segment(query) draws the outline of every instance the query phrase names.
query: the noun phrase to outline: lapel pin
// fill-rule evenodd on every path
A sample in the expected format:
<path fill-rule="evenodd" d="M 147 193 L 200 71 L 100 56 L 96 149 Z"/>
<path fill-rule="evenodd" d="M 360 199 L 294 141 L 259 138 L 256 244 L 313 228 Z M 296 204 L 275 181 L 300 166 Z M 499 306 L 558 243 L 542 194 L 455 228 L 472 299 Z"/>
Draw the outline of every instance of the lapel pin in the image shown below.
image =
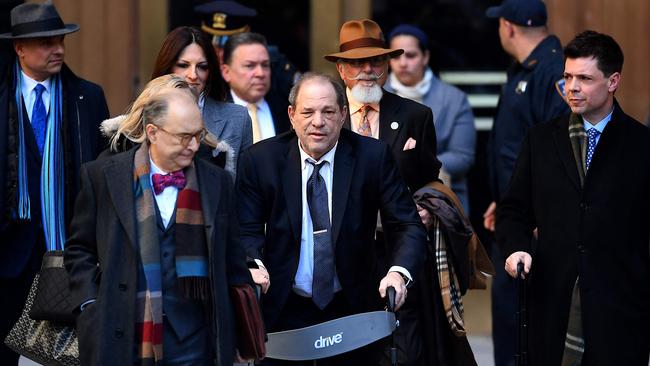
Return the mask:
<path fill-rule="evenodd" d="M 396 130 L 399 128 L 399 123 L 397 121 L 393 121 L 390 125 L 391 129 Z"/>

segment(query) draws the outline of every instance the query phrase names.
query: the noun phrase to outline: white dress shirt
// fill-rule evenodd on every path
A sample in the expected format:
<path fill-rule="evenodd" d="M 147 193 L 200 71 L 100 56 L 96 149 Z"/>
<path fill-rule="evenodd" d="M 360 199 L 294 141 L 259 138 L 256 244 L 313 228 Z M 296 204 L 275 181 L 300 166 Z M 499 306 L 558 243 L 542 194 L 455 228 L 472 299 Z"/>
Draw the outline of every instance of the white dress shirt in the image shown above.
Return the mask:
<path fill-rule="evenodd" d="M 21 86 L 21 90 L 22 96 L 28 116 L 29 120 L 32 121 L 32 112 L 35 101 L 36 92 L 34 89 L 38 83 L 42 85 L 46 88 L 45 89 L 42 94 L 42 100 L 44 104 L 46 112 L 49 112 L 50 103 L 51 85 L 51 78 L 48 78 L 42 82 L 38 82 L 28 76 L 21 70 L 22 79 Z"/>
<path fill-rule="evenodd" d="M 276 133 L 273 118 L 268 104 L 264 98 L 256 103 L 257 109 L 257 117 L 260 129 L 261 140 L 276 136 Z M 249 103 L 240 98 L 231 90 L 230 92 L 232 97 L 235 104 L 240 105 L 248 109 L 247 107 Z M 249 113 L 250 116 L 250 110 Z"/>
<path fill-rule="evenodd" d="M 153 190 L 153 180 L 152 178 L 153 174 L 169 174 L 161 169 L 150 159 L 150 175 L 152 191 L 154 195 L 161 217 L 164 227 L 167 227 L 175 209 L 178 192 L 178 188 L 174 186 L 167 186 L 160 194 L 156 195 Z"/>
<path fill-rule="evenodd" d="M 312 290 L 314 259 L 314 252 L 313 225 L 307 201 L 307 182 L 311 176 L 315 167 L 307 161 L 317 164 L 324 164 L 320 169 L 320 174 L 324 181 L 327 189 L 328 197 L 328 207 L 330 219 L 330 226 L 332 219 L 332 194 L 333 180 L 334 158 L 337 144 L 317 161 L 310 157 L 302 148 L 298 142 L 301 160 L 301 181 L 302 215 L 301 246 L 297 271 L 294 280 L 293 290 L 298 294 L 307 297 L 312 297 Z M 335 268 L 334 285 L 334 292 L 341 291 L 341 286 Z M 333 244 L 334 238 L 331 239 Z"/>
<path fill-rule="evenodd" d="M 604 130 L 606 126 L 611 119 L 612 118 L 613 110 L 608 114 L 602 120 L 595 124 L 592 124 L 587 120 L 583 117 L 582 117 L 584 125 L 585 131 L 586 132 L 592 128 L 598 129 L 597 130 L 601 133 L 597 135 L 596 140 L 596 147 Z"/>

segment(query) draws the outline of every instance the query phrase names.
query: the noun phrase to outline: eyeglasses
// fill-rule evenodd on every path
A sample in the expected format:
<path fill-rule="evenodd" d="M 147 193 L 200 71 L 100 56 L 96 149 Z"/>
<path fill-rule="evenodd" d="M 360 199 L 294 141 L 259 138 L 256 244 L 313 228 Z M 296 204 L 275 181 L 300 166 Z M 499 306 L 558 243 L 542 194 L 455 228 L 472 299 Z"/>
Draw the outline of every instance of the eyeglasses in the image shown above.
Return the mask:
<path fill-rule="evenodd" d="M 189 133 L 172 133 L 159 126 L 155 126 L 160 130 L 177 139 L 180 145 L 187 147 L 193 139 L 196 139 L 198 144 L 204 139 L 208 132 L 204 127 L 198 132 L 193 134 Z"/>
<path fill-rule="evenodd" d="M 388 58 L 379 56 L 381 57 L 375 57 L 359 59 L 343 59 L 342 61 L 349 65 L 349 66 L 353 68 L 358 69 L 362 68 L 368 62 L 372 68 L 377 68 L 381 67 L 385 65 Z"/>

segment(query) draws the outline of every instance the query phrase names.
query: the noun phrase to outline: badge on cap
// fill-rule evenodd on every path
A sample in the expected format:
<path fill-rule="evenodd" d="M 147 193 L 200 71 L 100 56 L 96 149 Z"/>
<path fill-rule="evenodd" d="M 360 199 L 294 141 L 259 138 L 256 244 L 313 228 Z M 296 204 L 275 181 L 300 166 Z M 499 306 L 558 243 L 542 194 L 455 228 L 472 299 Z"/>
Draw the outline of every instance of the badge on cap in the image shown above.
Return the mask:
<path fill-rule="evenodd" d="M 527 81 L 523 81 L 523 80 L 518 83 L 515 91 L 517 94 L 521 94 L 525 93 L 527 86 Z"/>
<path fill-rule="evenodd" d="M 391 129 L 396 130 L 399 128 L 399 123 L 396 121 L 392 121 L 390 125 Z"/>

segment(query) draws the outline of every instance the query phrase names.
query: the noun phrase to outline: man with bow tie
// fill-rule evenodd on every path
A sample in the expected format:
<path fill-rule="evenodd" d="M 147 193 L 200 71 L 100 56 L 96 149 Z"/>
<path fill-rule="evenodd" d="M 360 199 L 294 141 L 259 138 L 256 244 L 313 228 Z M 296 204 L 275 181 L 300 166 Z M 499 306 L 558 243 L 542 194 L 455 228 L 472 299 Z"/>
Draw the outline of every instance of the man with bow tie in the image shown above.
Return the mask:
<path fill-rule="evenodd" d="M 234 211 L 232 179 L 226 172 L 194 156 L 206 132 L 195 98 L 188 88 L 169 88 L 152 97 L 134 117 L 138 125 L 129 132 L 129 139 L 143 142 L 129 151 L 84 165 L 81 171 L 82 188 L 78 197 L 70 237 L 66 245 L 65 264 L 68 269 L 73 300 L 79 307 L 77 327 L 82 365 L 130 365 L 134 364 L 203 365 L 232 364 L 235 353 L 233 311 L 228 292 L 229 285 L 251 282 L 239 242 L 237 216 Z"/>

